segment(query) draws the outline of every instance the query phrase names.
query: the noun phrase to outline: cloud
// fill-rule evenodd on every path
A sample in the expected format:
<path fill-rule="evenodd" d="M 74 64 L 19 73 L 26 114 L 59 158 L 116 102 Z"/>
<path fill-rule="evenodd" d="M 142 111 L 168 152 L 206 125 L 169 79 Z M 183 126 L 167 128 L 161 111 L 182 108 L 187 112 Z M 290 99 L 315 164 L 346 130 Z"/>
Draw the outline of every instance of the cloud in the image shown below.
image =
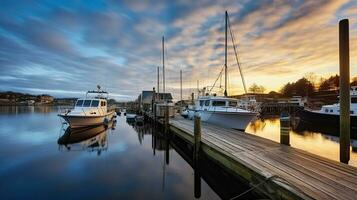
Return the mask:
<path fill-rule="evenodd" d="M 343 18 L 350 17 L 350 40 L 351 76 L 357 75 L 357 71 L 354 67 L 357 63 L 357 17 L 356 12 L 357 4 L 353 1 L 341 0 L 327 1 L 323 0 L 311 1 L 283 1 L 267 0 L 261 1 L 247 0 L 235 2 L 225 0 L 218 3 L 214 1 L 190 1 L 181 0 L 169 2 L 162 1 L 103 1 L 84 4 L 78 3 L 37 1 L 30 3 L 23 2 L 16 4 L 4 2 L 0 10 L 0 81 L 2 91 L 12 89 L 33 92 L 50 92 L 58 96 L 72 96 L 76 94 L 63 91 L 86 91 L 99 84 L 116 94 L 115 98 L 120 99 L 136 98 L 141 90 L 148 90 L 156 85 L 156 68 L 161 65 L 161 37 L 165 34 L 166 76 L 167 90 L 177 93 L 179 86 L 179 70 L 183 70 L 184 90 L 186 96 L 195 89 L 197 80 L 200 80 L 200 86 L 212 85 L 224 63 L 224 11 L 228 10 L 243 72 L 248 85 L 255 83 L 265 86 L 268 90 L 277 89 L 286 82 L 296 80 L 308 72 L 312 72 L 324 76 L 338 73 L 338 21 Z M 229 37 L 228 63 L 230 75 L 230 94 L 235 94 L 243 91 L 241 82 L 231 42 Z"/>

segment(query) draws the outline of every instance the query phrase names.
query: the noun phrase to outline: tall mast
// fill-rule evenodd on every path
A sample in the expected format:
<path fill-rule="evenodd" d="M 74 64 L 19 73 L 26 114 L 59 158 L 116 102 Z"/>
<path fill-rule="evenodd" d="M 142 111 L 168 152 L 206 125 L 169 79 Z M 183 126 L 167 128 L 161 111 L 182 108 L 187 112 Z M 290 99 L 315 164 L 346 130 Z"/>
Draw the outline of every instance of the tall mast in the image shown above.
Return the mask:
<path fill-rule="evenodd" d="M 180 102 L 182 108 L 182 70 L 180 70 Z"/>
<path fill-rule="evenodd" d="M 160 70 L 158 65 L 157 70 L 157 92 L 160 93 L 160 83 L 159 70 Z"/>
<path fill-rule="evenodd" d="M 162 58 L 163 72 L 163 93 L 165 93 L 165 63 L 164 59 L 165 61 L 164 56 L 164 50 L 165 52 L 164 45 L 164 35 L 162 38 Z"/>
<path fill-rule="evenodd" d="M 227 35 L 228 15 L 227 10 L 225 13 L 225 85 L 224 96 L 227 97 Z"/>
<path fill-rule="evenodd" d="M 199 92 L 200 94 L 199 87 L 199 80 L 197 80 L 197 97 L 200 96 Z"/>

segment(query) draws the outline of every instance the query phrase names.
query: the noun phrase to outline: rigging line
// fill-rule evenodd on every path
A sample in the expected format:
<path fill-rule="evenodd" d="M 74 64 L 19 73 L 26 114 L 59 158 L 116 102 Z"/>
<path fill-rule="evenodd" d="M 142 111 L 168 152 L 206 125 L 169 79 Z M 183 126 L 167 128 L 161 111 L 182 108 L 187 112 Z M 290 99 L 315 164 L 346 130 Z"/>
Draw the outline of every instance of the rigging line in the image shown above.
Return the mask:
<path fill-rule="evenodd" d="M 209 91 L 210 92 L 211 92 L 213 88 L 214 88 L 216 83 L 220 77 L 221 77 L 223 72 L 224 66 L 223 66 L 220 73 L 219 74 L 212 87 Z"/>
<path fill-rule="evenodd" d="M 245 93 L 247 93 L 247 91 L 244 77 L 242 71 L 239 61 L 237 52 L 236 48 L 234 35 L 233 35 L 230 22 L 229 17 L 228 15 L 228 25 L 232 41 L 235 54 L 236 61 L 238 66 L 239 71 L 241 75 L 243 85 Z"/>

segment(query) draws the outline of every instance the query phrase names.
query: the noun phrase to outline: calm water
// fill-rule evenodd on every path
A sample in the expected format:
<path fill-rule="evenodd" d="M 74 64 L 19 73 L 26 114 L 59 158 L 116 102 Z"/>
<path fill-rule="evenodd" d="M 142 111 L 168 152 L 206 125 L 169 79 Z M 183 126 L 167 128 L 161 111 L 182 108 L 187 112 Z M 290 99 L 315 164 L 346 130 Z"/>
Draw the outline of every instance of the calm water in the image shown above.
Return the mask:
<path fill-rule="evenodd" d="M 101 199 L 157 199 L 194 199 L 194 172 L 190 165 L 174 150 L 170 148 L 170 165 L 165 164 L 164 150 L 152 148 L 152 136 L 140 127 L 134 127 L 127 124 L 124 117 L 119 117 L 114 130 L 109 129 L 103 132 L 104 129 L 90 130 L 86 131 L 96 137 L 86 140 L 82 133 L 73 133 L 74 137 L 62 137 L 66 130 L 57 116 L 57 109 L 49 107 L 0 107 L 0 189 L 1 199 L 74 199 L 78 198 Z M 202 178 L 201 185 L 201 199 L 221 199 Z"/>
<path fill-rule="evenodd" d="M 112 128 L 97 127 L 90 129 L 73 131 L 64 126 L 57 115 L 57 108 L 51 107 L 0 107 L 0 194 L 3 199 L 21 199 L 25 198 L 48 199 L 75 199 L 79 198 L 102 199 L 162 199 L 194 199 L 194 171 L 189 163 L 189 154 L 179 150 L 180 154 L 176 150 L 180 142 L 170 141 L 176 147 L 166 146 L 166 141 L 159 137 L 160 132 L 148 125 L 140 126 L 129 125 L 123 117 L 118 117 L 117 122 Z M 201 199 L 228 199 L 246 191 L 249 187 L 241 183 L 206 159 L 200 164 L 205 169 L 201 171 Z M 331 159 L 338 160 L 338 138 L 316 132 L 306 131 L 291 131 L 291 145 Z M 245 131 L 279 142 L 279 129 L 280 124 L 278 118 L 271 118 L 252 122 Z M 357 166 L 357 153 L 351 150 L 351 165 Z M 169 152 L 169 165 L 165 159 L 165 152 Z M 252 194 L 247 194 L 244 198 L 249 199 L 255 198 Z"/>
<path fill-rule="evenodd" d="M 328 134 L 325 134 L 318 130 L 316 126 L 314 131 L 305 128 L 294 128 L 294 125 L 290 132 L 290 145 L 299 149 L 302 149 L 315 154 L 334 160 L 339 161 L 339 138 Z M 271 117 L 266 119 L 261 119 L 251 122 L 246 129 L 246 132 L 278 142 L 280 142 L 280 121 L 278 117 Z M 351 140 L 350 160 L 349 164 L 357 167 L 357 140 Z"/>

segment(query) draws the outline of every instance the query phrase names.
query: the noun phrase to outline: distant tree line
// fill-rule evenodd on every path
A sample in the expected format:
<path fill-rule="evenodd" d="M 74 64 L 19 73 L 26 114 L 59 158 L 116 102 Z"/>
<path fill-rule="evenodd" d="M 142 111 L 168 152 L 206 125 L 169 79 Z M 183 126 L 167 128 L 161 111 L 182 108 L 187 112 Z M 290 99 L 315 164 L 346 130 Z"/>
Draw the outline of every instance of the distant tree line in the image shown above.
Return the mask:
<path fill-rule="evenodd" d="M 336 90 L 338 89 L 339 85 L 339 75 L 335 75 L 331 76 L 328 78 L 322 78 L 321 77 L 319 81 L 316 81 L 316 75 L 310 73 L 295 82 L 290 82 L 286 84 L 281 88 L 280 93 L 284 96 L 291 96 L 295 95 L 302 96 L 307 96 L 312 93 L 317 91 Z M 357 77 L 354 77 L 351 82 L 351 86 L 357 86 Z"/>
<path fill-rule="evenodd" d="M 333 75 L 328 78 L 323 78 L 321 77 L 318 81 L 318 77 L 313 73 L 309 73 L 295 82 L 289 82 L 282 87 L 278 93 L 274 91 L 269 92 L 268 94 L 274 95 L 278 95 L 279 94 L 286 97 L 290 97 L 295 95 L 298 96 L 308 96 L 312 94 L 314 92 L 332 90 L 337 90 L 339 86 L 339 75 Z M 255 83 L 253 83 L 249 88 L 249 92 L 257 94 L 262 93 L 264 93 L 266 89 L 262 86 Z M 357 77 L 354 77 L 351 82 L 351 86 L 357 86 Z"/>

